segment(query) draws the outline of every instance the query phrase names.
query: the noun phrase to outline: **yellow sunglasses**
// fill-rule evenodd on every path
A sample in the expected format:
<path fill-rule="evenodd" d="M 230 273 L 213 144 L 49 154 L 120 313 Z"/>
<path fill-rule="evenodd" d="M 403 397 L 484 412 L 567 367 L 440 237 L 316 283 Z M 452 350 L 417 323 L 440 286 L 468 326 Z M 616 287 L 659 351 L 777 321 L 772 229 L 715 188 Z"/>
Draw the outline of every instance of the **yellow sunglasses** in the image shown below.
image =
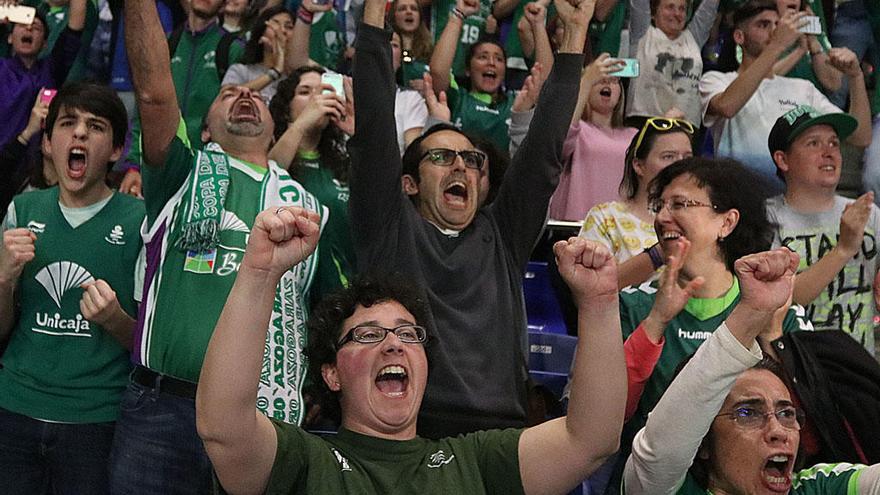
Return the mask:
<path fill-rule="evenodd" d="M 660 132 L 666 132 L 676 128 L 692 136 L 695 131 L 694 125 L 688 121 L 683 119 L 660 117 L 653 117 L 646 120 L 639 133 L 633 152 L 633 156 L 636 156 L 640 146 L 645 136 L 647 130 L 649 126 Z"/>

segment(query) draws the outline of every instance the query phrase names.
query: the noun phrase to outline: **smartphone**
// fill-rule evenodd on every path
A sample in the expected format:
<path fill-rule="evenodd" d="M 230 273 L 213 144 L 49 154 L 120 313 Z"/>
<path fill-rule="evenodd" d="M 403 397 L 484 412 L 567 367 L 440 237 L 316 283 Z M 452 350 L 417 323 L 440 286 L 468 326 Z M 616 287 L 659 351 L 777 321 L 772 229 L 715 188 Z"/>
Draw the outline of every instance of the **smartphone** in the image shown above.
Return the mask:
<path fill-rule="evenodd" d="M 40 101 L 46 104 L 50 104 L 52 100 L 55 96 L 58 90 L 52 89 L 43 89 L 40 95 Z"/>
<path fill-rule="evenodd" d="M 817 16 L 806 16 L 801 19 L 801 23 L 798 31 L 802 33 L 809 34 L 817 35 L 822 33 L 822 28 L 820 18 Z"/>
<path fill-rule="evenodd" d="M 343 75 L 336 73 L 324 73 L 321 77 L 321 83 L 331 85 L 335 93 L 342 98 L 343 101 L 345 101 L 345 93 L 343 79 Z M 329 90 L 324 90 L 325 93 L 329 92 Z"/>
<path fill-rule="evenodd" d="M 632 78 L 639 76 L 639 63 L 638 59 L 628 58 L 621 58 L 619 59 L 615 59 L 615 62 L 622 63 L 624 64 L 623 68 L 618 71 L 607 74 L 610 76 Z"/>
<path fill-rule="evenodd" d="M 20 5 L 10 5 L 0 5 L 0 19 L 5 18 L 12 23 L 29 25 L 34 21 L 36 9 L 32 7 Z"/>

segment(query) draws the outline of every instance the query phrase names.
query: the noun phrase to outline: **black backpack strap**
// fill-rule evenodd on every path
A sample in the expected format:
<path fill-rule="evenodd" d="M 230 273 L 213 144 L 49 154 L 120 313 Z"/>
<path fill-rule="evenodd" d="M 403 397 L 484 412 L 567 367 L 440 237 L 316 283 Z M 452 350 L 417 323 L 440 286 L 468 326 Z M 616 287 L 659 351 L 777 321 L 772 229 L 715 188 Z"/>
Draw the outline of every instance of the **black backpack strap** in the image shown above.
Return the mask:
<path fill-rule="evenodd" d="M 168 45 L 170 58 L 173 58 L 180 41 L 184 28 L 183 24 L 172 31 L 168 38 Z"/>
<path fill-rule="evenodd" d="M 218 77 L 221 82 L 231 64 L 229 59 L 232 44 L 239 39 L 236 33 L 225 33 L 219 41 L 215 54 L 215 61 Z"/>

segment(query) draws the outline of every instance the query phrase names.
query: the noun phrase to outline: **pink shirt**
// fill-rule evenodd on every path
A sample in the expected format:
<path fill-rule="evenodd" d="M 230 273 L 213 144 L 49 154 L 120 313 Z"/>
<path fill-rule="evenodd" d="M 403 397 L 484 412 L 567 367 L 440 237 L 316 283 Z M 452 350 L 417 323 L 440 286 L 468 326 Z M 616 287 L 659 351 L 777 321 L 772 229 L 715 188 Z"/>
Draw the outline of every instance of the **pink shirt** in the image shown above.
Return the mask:
<path fill-rule="evenodd" d="M 624 163 L 626 150 L 637 130 L 627 127 L 612 129 L 601 128 L 585 121 L 580 121 L 570 127 L 563 148 L 563 156 L 564 168 L 556 191 L 551 199 L 550 208 L 550 218 L 558 220 L 581 221 L 591 207 L 599 203 L 618 200 L 618 188 L 623 175 Z"/>

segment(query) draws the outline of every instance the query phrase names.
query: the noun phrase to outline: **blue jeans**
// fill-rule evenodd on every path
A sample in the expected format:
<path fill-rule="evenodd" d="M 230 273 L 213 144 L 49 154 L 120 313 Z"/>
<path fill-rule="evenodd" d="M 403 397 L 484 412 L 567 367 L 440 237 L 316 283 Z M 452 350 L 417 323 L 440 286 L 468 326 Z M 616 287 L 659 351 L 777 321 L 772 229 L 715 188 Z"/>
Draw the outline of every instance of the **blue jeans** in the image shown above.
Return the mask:
<path fill-rule="evenodd" d="M 864 2 L 878 0 L 852 0 L 837 7 L 833 26 L 829 40 L 834 47 L 846 47 L 853 51 L 860 61 L 873 48 L 873 53 L 870 61 L 876 69 L 880 60 L 877 51 L 877 43 L 874 39 L 873 32 Z M 848 93 L 848 80 L 844 75 L 841 88 L 829 95 L 829 99 L 836 105 L 845 110 Z"/>
<path fill-rule="evenodd" d="M 69 424 L 44 422 L 0 408 L 0 493 L 5 495 L 74 494 L 108 494 L 108 460 L 113 439 L 114 423 Z"/>
<path fill-rule="evenodd" d="M 117 422 L 110 465 L 110 485 L 112 494 L 150 495 L 187 494 L 211 494 L 213 485 L 212 467 L 196 430 L 194 400 L 172 395 L 131 382 L 122 397 L 120 416 Z"/>

